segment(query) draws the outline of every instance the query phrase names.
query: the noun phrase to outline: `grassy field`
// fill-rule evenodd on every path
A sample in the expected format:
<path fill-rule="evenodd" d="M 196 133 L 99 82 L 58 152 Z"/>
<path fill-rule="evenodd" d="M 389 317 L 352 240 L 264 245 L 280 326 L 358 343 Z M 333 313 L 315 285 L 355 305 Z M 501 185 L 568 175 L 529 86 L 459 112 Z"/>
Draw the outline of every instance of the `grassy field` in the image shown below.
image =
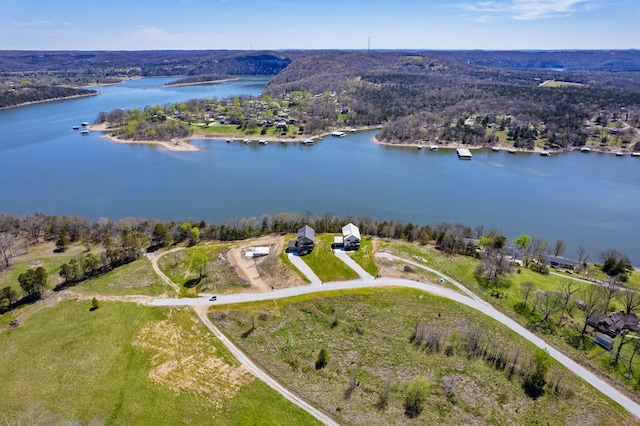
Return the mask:
<path fill-rule="evenodd" d="M 18 281 L 18 276 L 30 268 L 42 266 L 46 269 L 49 276 L 50 283 L 54 284 L 62 281 L 59 275 L 61 265 L 66 263 L 74 257 L 83 254 L 87 248 L 83 245 L 77 244 L 70 247 L 65 251 L 61 253 L 54 253 L 55 245 L 52 243 L 43 243 L 33 247 L 30 247 L 28 253 L 21 253 L 17 256 L 11 259 L 11 267 L 6 270 L 0 271 L 0 288 L 8 286 L 13 287 L 19 294 L 23 294 Z"/>
<path fill-rule="evenodd" d="M 157 296 L 163 294 L 173 295 L 173 289 L 162 282 L 162 280 L 155 274 L 149 260 L 144 257 L 134 262 L 124 265 L 98 277 L 88 279 L 86 282 L 72 287 L 72 291 L 85 294 L 117 295 L 144 295 Z"/>
<path fill-rule="evenodd" d="M 238 292 L 247 288 L 247 284 L 241 281 L 231 266 L 219 256 L 229 248 L 229 244 L 221 243 L 205 243 L 167 253 L 160 258 L 158 264 L 161 270 L 174 282 L 181 286 L 181 296 L 191 296 L 203 291 L 209 291 L 223 294 Z"/>
<path fill-rule="evenodd" d="M 535 351 L 532 345 L 491 319 L 463 306 L 417 291 L 402 289 L 361 290 L 340 295 L 336 292 L 303 296 L 292 299 L 249 304 L 235 307 L 216 307 L 211 316 L 233 340 L 283 384 L 333 416 L 339 423 L 356 425 L 385 424 L 632 424 L 637 421 L 596 391 L 553 363 L 547 376 L 549 380 L 561 379 L 562 385 L 571 391 L 558 396 L 548 388 L 543 396 L 535 400 L 524 393 L 521 380 L 495 368 L 482 359 L 465 356 L 464 350 L 466 334 L 478 329 L 490 347 L 503 346 L 510 354 L 519 349 L 521 363 L 525 364 Z M 423 412 L 416 418 L 406 418 L 403 403 L 409 382 L 417 375 L 426 377 L 431 384 Z M 423 319 L 429 328 L 443 332 L 443 347 L 450 346 L 451 350 L 430 351 L 411 343 L 414 326 Z M 315 365 L 321 348 L 328 349 L 329 360 L 325 368 L 317 369 Z M 385 389 L 389 389 L 386 407 L 378 408 Z"/>
<path fill-rule="evenodd" d="M 250 424 L 315 424 L 314 420 L 246 372 L 189 310 L 141 307 L 133 304 L 103 302 L 98 310 L 89 311 L 89 302 L 68 302 L 49 308 L 44 308 L 28 318 L 20 328 L 0 331 L 0 410 L 3 422 L 10 424 L 208 424 L 225 425 Z"/>
<path fill-rule="evenodd" d="M 316 235 L 315 247 L 311 253 L 304 256 L 302 258 L 323 282 L 338 281 L 344 281 L 358 278 L 357 273 L 350 268 L 335 256 L 331 247 L 333 243 L 333 235 Z"/>

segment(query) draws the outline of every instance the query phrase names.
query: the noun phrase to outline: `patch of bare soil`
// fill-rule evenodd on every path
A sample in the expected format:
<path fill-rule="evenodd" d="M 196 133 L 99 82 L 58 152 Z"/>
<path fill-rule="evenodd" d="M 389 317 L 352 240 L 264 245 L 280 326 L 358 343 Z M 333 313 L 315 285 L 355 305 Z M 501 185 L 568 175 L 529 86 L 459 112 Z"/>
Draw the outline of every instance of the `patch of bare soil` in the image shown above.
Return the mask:
<path fill-rule="evenodd" d="M 379 271 L 379 275 L 392 278 L 400 278 L 420 281 L 419 269 L 399 262 L 377 257 L 376 262 Z"/>
<path fill-rule="evenodd" d="M 165 386 L 177 393 L 184 391 L 192 391 L 204 396 L 217 406 L 224 400 L 231 398 L 237 393 L 239 389 L 252 381 L 254 377 L 241 365 L 229 365 L 218 355 L 216 350 L 195 326 L 188 330 L 175 324 L 170 319 L 149 323 L 137 332 L 132 342 L 134 347 L 152 354 L 151 362 L 154 368 L 148 374 L 152 380 Z"/>
<path fill-rule="evenodd" d="M 274 236 L 273 235 L 246 241 L 244 241 L 242 246 L 232 248 L 227 254 L 228 261 L 232 264 L 241 277 L 250 282 L 253 289 L 257 291 L 269 291 L 273 289 L 285 288 L 304 284 L 300 276 L 283 263 L 279 256 L 284 248 L 285 239 L 281 236 Z M 270 251 L 268 255 L 257 258 L 246 257 L 245 253 L 255 247 L 269 247 Z"/>

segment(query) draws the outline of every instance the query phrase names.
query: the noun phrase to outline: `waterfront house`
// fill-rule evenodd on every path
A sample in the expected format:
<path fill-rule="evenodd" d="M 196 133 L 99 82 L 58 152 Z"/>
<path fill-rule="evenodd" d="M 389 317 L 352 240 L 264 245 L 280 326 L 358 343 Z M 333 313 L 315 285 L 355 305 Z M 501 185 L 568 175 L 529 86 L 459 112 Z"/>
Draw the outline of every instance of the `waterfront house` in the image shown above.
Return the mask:
<path fill-rule="evenodd" d="M 315 242 L 315 232 L 312 228 L 306 225 L 298 230 L 296 246 L 298 254 L 302 255 L 309 253 L 313 250 Z"/>
<path fill-rule="evenodd" d="M 543 258 L 551 267 L 556 268 L 574 269 L 577 266 L 578 262 L 574 260 L 566 258 L 561 256 L 548 255 Z"/>
<path fill-rule="evenodd" d="M 345 250 L 355 250 L 359 249 L 361 241 L 360 233 L 358 227 L 353 224 L 354 223 L 350 223 L 342 227 L 342 238 L 343 246 Z"/>
<path fill-rule="evenodd" d="M 595 311 L 588 317 L 587 324 L 599 332 L 614 337 L 624 330 L 628 330 L 636 332 L 640 330 L 640 321 L 634 313 L 626 313 L 623 311 L 610 313 L 608 316 L 599 311 Z"/>

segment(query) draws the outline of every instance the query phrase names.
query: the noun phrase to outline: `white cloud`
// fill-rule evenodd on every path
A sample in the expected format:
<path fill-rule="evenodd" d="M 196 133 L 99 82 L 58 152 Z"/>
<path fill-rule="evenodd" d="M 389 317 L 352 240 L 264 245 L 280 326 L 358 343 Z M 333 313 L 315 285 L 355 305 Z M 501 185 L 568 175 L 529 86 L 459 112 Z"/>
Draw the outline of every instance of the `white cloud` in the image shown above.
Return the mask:
<path fill-rule="evenodd" d="M 487 22 L 489 15 L 496 18 L 505 17 L 518 20 L 532 20 L 559 17 L 568 16 L 576 12 L 584 10 L 590 10 L 596 7 L 594 0 L 492 0 L 488 1 L 481 1 L 470 3 L 462 3 L 457 6 L 468 11 L 477 13 L 481 15 L 477 20 Z"/>

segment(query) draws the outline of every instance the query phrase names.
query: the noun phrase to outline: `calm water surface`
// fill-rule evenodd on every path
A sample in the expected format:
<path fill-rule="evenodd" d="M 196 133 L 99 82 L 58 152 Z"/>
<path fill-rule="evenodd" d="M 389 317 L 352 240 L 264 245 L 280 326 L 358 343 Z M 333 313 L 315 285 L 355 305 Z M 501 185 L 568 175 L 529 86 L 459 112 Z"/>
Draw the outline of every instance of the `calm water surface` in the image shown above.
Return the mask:
<path fill-rule="evenodd" d="M 411 221 L 417 224 L 455 223 L 496 228 L 511 239 L 524 232 L 550 240 L 564 239 L 568 244 L 567 256 L 575 257 L 576 246 L 586 246 L 595 258 L 604 248 L 617 248 L 640 266 L 640 158 L 574 153 L 546 157 L 530 154 L 513 155 L 504 152 L 474 151 L 472 161 L 458 161 L 454 151 L 388 147 L 372 143 L 373 132 L 349 134 L 344 138 L 326 138 L 311 146 L 271 143 L 266 146 L 210 140 L 193 141 L 199 152 L 169 152 L 152 146 L 115 144 L 94 133 L 84 137 L 70 129 L 84 121 L 93 121 L 100 111 L 182 101 L 197 97 L 220 98 L 238 94 L 259 95 L 265 87 L 266 79 L 254 78 L 214 85 L 168 88 L 158 87 L 171 79 L 146 79 L 100 88 L 101 96 L 28 106 L 0 112 L 0 211 L 20 214 L 39 212 L 55 215 L 80 214 L 93 218 L 139 216 L 170 220 L 191 219 L 222 222 L 233 217 L 258 217 L 283 212 L 331 212 L 337 215 L 362 214 L 382 219 Z"/>

